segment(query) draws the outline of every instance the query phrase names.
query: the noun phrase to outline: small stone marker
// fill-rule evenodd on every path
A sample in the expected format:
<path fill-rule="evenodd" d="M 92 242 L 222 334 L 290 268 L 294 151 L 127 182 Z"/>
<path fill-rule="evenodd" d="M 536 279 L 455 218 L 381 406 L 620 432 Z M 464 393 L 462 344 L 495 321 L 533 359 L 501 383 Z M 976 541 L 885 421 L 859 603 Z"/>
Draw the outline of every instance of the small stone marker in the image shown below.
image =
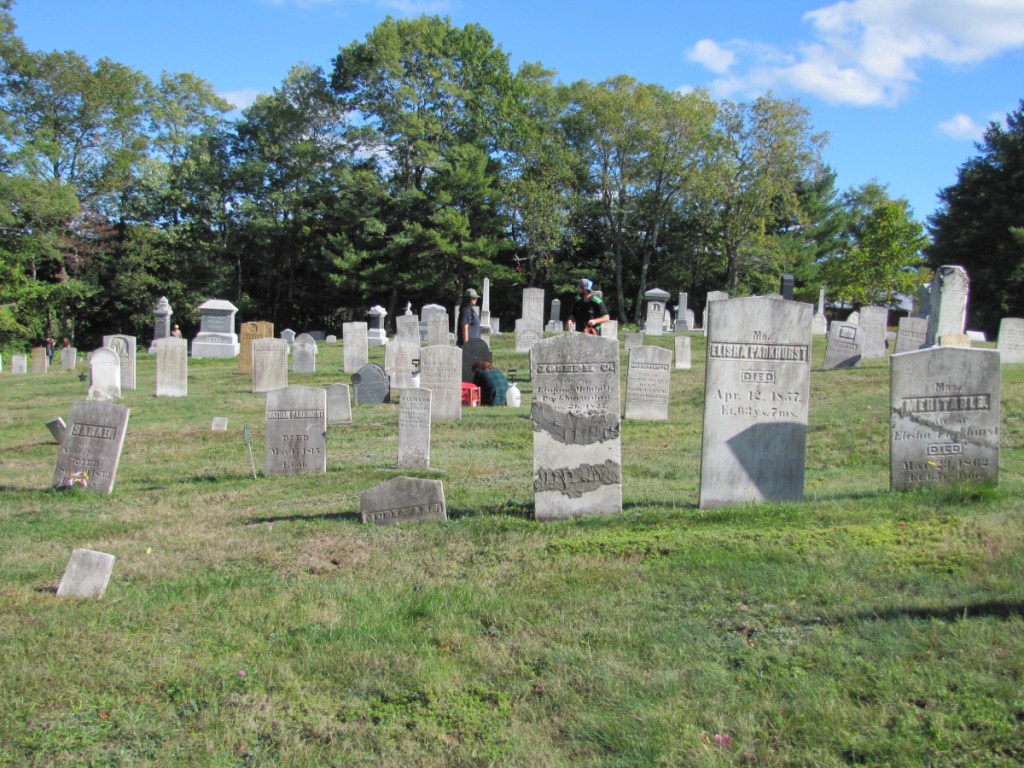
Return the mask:
<path fill-rule="evenodd" d="M 620 418 L 619 349 L 617 341 L 586 334 L 571 333 L 548 338 L 538 343 L 531 354 L 533 448 L 534 464 L 535 518 L 540 521 L 583 515 L 616 513 L 622 510 Z"/>
<path fill-rule="evenodd" d="M 398 446 L 397 467 L 402 468 L 430 468 L 431 416 L 431 390 L 422 388 L 407 388 L 400 391 L 398 419 Z"/>
<path fill-rule="evenodd" d="M 93 351 L 88 357 L 90 369 L 90 385 L 88 393 L 89 399 L 100 400 L 116 399 L 121 397 L 121 367 L 119 357 L 113 350 L 106 347 L 102 347 Z"/>
<path fill-rule="evenodd" d="M 884 358 L 886 347 L 886 332 L 888 311 L 885 307 L 873 306 L 863 306 L 860 310 L 859 325 L 864 329 L 864 347 L 863 358 L 868 359 L 877 359 Z"/>
<path fill-rule="evenodd" d="M 516 320 L 515 331 L 515 345 L 516 352 L 523 353 L 528 353 L 533 347 L 542 337 L 543 333 L 531 325 L 530 321 L 521 318 Z"/>
<path fill-rule="evenodd" d="M 431 419 L 437 421 L 457 421 L 461 419 L 462 404 L 461 395 L 462 350 L 456 347 L 446 346 L 427 346 L 420 350 L 420 386 L 431 391 Z"/>
<path fill-rule="evenodd" d="M 60 358 L 59 358 L 61 369 L 67 371 L 74 370 L 77 364 L 77 349 L 74 347 L 62 347 L 60 350 Z"/>
<path fill-rule="evenodd" d="M 266 321 L 249 321 L 241 323 L 240 332 L 240 351 L 237 372 L 244 375 L 251 375 L 253 371 L 252 364 L 252 342 L 258 339 L 274 338 L 274 324 Z"/>
<path fill-rule="evenodd" d="M 355 373 L 368 363 L 368 327 L 366 322 L 351 322 L 343 324 L 343 373 Z M 357 397 L 356 403 L 360 402 Z"/>
<path fill-rule="evenodd" d="M 926 343 L 929 347 L 938 344 L 942 336 L 957 334 L 963 334 L 965 329 L 969 287 L 969 279 L 963 267 L 947 265 L 939 267 L 931 283 L 929 305 L 928 327 Z"/>
<path fill-rule="evenodd" d="M 238 309 L 230 301 L 214 299 L 205 302 L 199 306 L 201 327 L 199 332 L 192 342 L 191 354 L 193 358 L 234 358 L 240 353 L 239 339 L 235 331 L 234 320 Z"/>
<path fill-rule="evenodd" d="M 390 403 L 390 386 L 388 378 L 382 367 L 374 363 L 368 363 L 358 370 L 351 378 L 355 394 L 355 404 L 360 405 L 377 405 Z"/>
<path fill-rule="evenodd" d="M 823 370 L 858 367 L 863 357 L 864 343 L 864 330 L 860 325 L 836 321 L 831 324 L 826 343 L 826 347 Z"/>
<path fill-rule="evenodd" d="M 349 384 L 339 383 L 333 383 L 325 386 L 326 395 L 327 421 L 329 426 L 333 424 L 352 424 L 352 414 L 350 388 Z"/>
<path fill-rule="evenodd" d="M 317 344 L 310 334 L 302 333 L 296 337 L 292 346 L 292 371 L 296 373 L 314 373 L 316 370 L 316 358 L 318 351 Z"/>
<path fill-rule="evenodd" d="M 1001 319 L 997 344 L 997 348 L 1000 353 L 1000 359 L 1002 364 L 1011 364 L 1024 362 L 1024 318 L 1008 318 Z"/>
<path fill-rule="evenodd" d="M 252 393 L 261 393 L 283 388 L 288 386 L 288 345 L 285 339 L 266 337 L 252 339 L 250 343 L 251 350 Z"/>
<path fill-rule="evenodd" d="M 900 354 L 907 352 L 920 350 L 925 346 L 927 330 L 927 318 L 911 317 L 900 317 L 898 325 L 898 329 L 894 346 L 893 354 Z"/>
<path fill-rule="evenodd" d="M 337 342 L 337 336 L 332 334 L 328 334 L 325 339 L 325 343 L 332 344 Z"/>
<path fill-rule="evenodd" d="M 893 491 L 925 487 L 998 482 L 1000 443 L 1000 362 L 997 350 L 933 347 L 893 356 L 890 369 L 890 402 L 891 420 L 890 443 L 890 480 Z"/>
<path fill-rule="evenodd" d="M 93 493 L 109 494 L 113 489 L 126 432 L 130 412 L 128 408 L 104 401 L 87 401 L 72 403 L 67 429 L 58 454 L 58 458 L 52 484 L 55 489 L 81 487 Z"/>
<path fill-rule="evenodd" d="M 12 374 L 27 374 L 28 371 L 27 356 L 23 354 L 16 354 L 11 356 L 11 370 Z"/>
<path fill-rule="evenodd" d="M 416 341 L 412 343 L 403 341 L 396 337 L 390 340 L 385 349 L 385 362 L 384 369 L 390 380 L 390 386 L 392 390 L 407 388 L 416 386 L 413 377 L 414 367 L 413 360 L 419 358 L 420 345 L 417 337 Z"/>
<path fill-rule="evenodd" d="M 167 337 L 154 341 L 157 357 L 156 366 L 156 397 L 186 397 L 188 393 L 188 343 L 184 338 Z"/>
<path fill-rule="evenodd" d="M 447 515 L 442 481 L 404 477 L 396 477 L 360 494 L 360 510 L 362 522 L 380 525 L 391 525 L 410 522 L 447 522 Z"/>
<path fill-rule="evenodd" d="M 644 337 L 642 333 L 626 333 L 624 337 L 624 350 L 628 353 L 633 349 L 643 346 Z"/>
<path fill-rule="evenodd" d="M 82 598 L 101 598 L 106 591 L 116 557 L 109 554 L 82 548 L 76 548 L 72 552 L 56 592 L 57 597 Z"/>
<path fill-rule="evenodd" d="M 706 509 L 760 501 L 795 501 L 803 498 L 809 396 L 812 305 L 804 303 L 754 296 L 710 303 L 701 463 L 700 508 Z"/>
<path fill-rule="evenodd" d="M 408 344 L 415 344 L 418 348 L 420 344 L 419 320 L 416 315 L 409 314 L 396 316 L 396 333 L 395 340 Z"/>
<path fill-rule="evenodd" d="M 670 384 L 672 357 L 672 351 L 657 346 L 642 346 L 630 350 L 628 358 L 625 412 L 625 418 L 639 420 L 667 420 L 670 395 Z"/>
<path fill-rule="evenodd" d="M 121 390 L 136 391 L 136 383 L 137 337 L 123 334 L 103 335 L 103 345 L 114 350 L 118 356 L 121 368 Z"/>
<path fill-rule="evenodd" d="M 272 390 L 267 393 L 266 414 L 265 471 L 267 475 L 291 475 L 305 473 L 326 473 L 326 393 L 324 389 L 313 387 L 290 386 L 285 388 Z"/>
<path fill-rule="evenodd" d="M 226 417 L 213 417 L 211 427 L 211 431 L 218 432 L 226 432 L 228 427 L 229 419 Z"/>
<path fill-rule="evenodd" d="M 66 431 L 66 425 L 62 417 L 57 417 L 46 422 L 45 423 L 47 428 L 58 444 L 62 444 Z"/>
<path fill-rule="evenodd" d="M 618 339 L 618 320 L 610 320 L 601 324 L 600 335 L 603 338 L 608 338 L 616 340 Z"/>
<path fill-rule="evenodd" d="M 692 367 L 692 346 L 690 336 L 680 335 L 675 337 L 675 370 L 690 370 Z"/>
<path fill-rule="evenodd" d="M 474 374 L 472 367 L 475 362 L 481 360 L 488 362 L 493 362 L 493 354 L 489 346 L 485 340 L 481 339 L 471 339 L 462 346 L 462 368 L 461 381 L 464 382 L 472 383 Z"/>
<path fill-rule="evenodd" d="M 524 327 L 532 328 L 541 336 L 543 332 L 544 322 L 544 288 L 524 288 L 522 295 L 522 312 L 521 319 L 525 321 Z M 517 319 L 517 335 L 519 326 Z"/>
<path fill-rule="evenodd" d="M 31 349 L 32 367 L 32 373 L 45 373 L 48 371 L 49 363 L 45 347 L 36 347 Z"/>

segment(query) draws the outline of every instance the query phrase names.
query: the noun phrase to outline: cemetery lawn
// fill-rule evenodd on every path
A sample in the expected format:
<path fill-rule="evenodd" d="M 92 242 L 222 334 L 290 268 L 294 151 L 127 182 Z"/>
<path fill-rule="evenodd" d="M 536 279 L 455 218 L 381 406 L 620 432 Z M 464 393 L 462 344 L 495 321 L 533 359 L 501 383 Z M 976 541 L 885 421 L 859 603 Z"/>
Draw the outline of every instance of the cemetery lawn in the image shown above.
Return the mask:
<path fill-rule="evenodd" d="M 250 422 L 257 470 L 262 468 L 264 396 L 251 394 L 234 361 L 189 360 L 189 398 L 154 398 L 154 356 L 139 352 L 138 388 L 120 401 L 132 409 L 117 482 L 111 497 L 49 490 L 58 448 L 44 426 L 87 390 L 73 372 L 0 376 L 0 692 L 0 766 L 547 766 L 1020 765 L 1024 753 L 1024 365 L 1002 367 L 1003 447 L 999 488 L 891 494 L 888 490 L 888 361 L 869 361 L 860 369 L 823 372 L 823 341 L 816 338 L 804 502 L 702 512 L 697 509 L 705 339 L 694 336 L 694 370 L 673 372 L 670 421 L 622 423 L 624 511 L 619 515 L 541 524 L 532 520 L 532 460 L 528 381 L 520 409 L 464 409 L 462 423 L 433 425 L 432 469 L 409 474 L 443 480 L 451 522 L 388 528 L 359 524 L 358 493 L 396 475 L 396 406 L 354 407 L 354 425 L 330 427 L 327 476 L 252 478 L 240 428 Z M 108 593 L 97 602 L 57 599 L 54 589 L 75 546 L 117 556 Z M 317 374 L 291 374 L 292 384 L 343 382 L 340 345 L 321 345 Z M 495 342 L 495 366 L 529 371 L 508 333 Z M 213 416 L 229 417 L 229 432 L 210 432 Z M 648 341 L 671 348 L 671 336 Z"/>

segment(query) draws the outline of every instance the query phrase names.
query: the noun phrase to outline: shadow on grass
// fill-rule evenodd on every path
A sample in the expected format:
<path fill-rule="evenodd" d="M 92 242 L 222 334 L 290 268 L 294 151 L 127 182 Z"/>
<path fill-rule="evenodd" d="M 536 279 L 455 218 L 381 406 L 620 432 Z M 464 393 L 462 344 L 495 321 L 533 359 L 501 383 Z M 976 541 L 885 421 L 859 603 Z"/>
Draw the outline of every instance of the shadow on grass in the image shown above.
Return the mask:
<path fill-rule="evenodd" d="M 472 508 L 466 507 L 461 508 L 448 506 L 447 511 L 450 520 L 472 517 L 507 516 L 530 520 L 534 520 L 534 502 L 503 502 L 498 504 Z"/>
<path fill-rule="evenodd" d="M 250 525 L 281 522 L 310 522 L 333 521 L 349 521 L 360 522 L 362 516 L 357 512 L 339 512 L 335 513 L 305 514 L 267 516 L 256 517 L 240 521 L 240 525 Z"/>
<path fill-rule="evenodd" d="M 939 607 L 915 607 L 893 608 L 877 611 L 867 611 L 844 616 L 824 618 L 824 623 L 834 625 L 853 621 L 891 621 L 905 618 L 919 620 L 933 619 L 948 622 L 954 622 L 970 618 L 994 618 L 1005 619 L 1024 616 L 1024 603 L 1005 601 L 989 601 L 986 602 Z"/>

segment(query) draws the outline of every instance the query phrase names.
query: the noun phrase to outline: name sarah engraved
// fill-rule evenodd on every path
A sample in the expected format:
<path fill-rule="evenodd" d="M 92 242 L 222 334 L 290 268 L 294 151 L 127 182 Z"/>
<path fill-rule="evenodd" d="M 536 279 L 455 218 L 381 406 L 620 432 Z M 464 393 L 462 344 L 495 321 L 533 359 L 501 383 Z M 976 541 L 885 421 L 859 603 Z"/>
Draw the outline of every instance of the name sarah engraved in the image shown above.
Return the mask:
<path fill-rule="evenodd" d="M 72 429 L 72 435 L 90 438 L 109 440 L 115 439 L 117 433 L 117 429 L 113 427 L 83 423 L 76 423 Z"/>

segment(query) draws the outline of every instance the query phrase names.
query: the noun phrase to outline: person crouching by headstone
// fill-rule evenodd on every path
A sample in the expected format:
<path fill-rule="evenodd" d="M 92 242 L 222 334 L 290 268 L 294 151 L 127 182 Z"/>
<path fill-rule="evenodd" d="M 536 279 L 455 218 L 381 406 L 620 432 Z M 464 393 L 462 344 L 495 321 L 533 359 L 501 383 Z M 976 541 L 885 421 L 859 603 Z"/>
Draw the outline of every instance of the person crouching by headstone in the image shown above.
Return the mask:
<path fill-rule="evenodd" d="M 591 280 L 585 278 L 578 281 L 576 291 L 577 295 L 570 314 L 566 322 L 566 330 L 582 332 L 599 336 L 601 324 L 610 320 L 606 306 L 601 298 L 593 294 L 593 284 Z"/>
<path fill-rule="evenodd" d="M 484 360 L 477 360 L 472 364 L 473 376 L 473 383 L 481 389 L 481 405 L 488 406 L 503 406 L 507 405 L 506 395 L 509 384 L 503 372 L 493 367 L 491 362 Z"/>
<path fill-rule="evenodd" d="M 456 345 L 461 348 L 470 339 L 480 338 L 480 320 L 474 306 L 479 297 L 476 289 L 470 288 L 464 292 L 464 299 L 458 319 Z"/>

